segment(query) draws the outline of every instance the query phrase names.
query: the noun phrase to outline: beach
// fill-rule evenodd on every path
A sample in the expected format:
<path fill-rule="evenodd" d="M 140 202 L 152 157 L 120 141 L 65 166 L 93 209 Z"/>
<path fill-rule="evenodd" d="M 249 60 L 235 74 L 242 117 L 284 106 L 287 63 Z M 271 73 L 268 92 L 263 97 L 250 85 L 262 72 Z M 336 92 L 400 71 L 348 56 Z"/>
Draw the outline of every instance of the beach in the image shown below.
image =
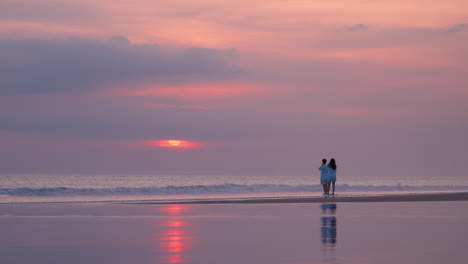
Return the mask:
<path fill-rule="evenodd" d="M 468 0 L 426 1 L 373 1 L 351 0 L 336 1 L 166 0 L 80 1 L 66 0 L 0 0 L 0 264 L 407 264 L 449 264 L 468 263 L 468 17 Z"/>
<path fill-rule="evenodd" d="M 326 195 L 310 197 L 297 197 L 253 198 L 220 199 L 199 200 L 177 201 L 144 201 L 128 202 L 126 203 L 147 204 L 175 204 L 173 203 L 182 204 L 228 204 L 277 203 L 327 203 L 374 202 L 418 202 L 441 201 L 468 201 L 468 192 L 462 192 L 450 193 L 444 192 L 446 193 L 422 193 L 412 194 L 408 193 L 371 195 L 361 195 L 357 196 L 343 195 L 345 196 L 337 195 Z"/>
<path fill-rule="evenodd" d="M 462 263 L 468 256 L 465 249 L 468 244 L 468 203 L 465 193 L 455 194 L 419 194 L 417 198 L 406 195 L 383 196 L 319 198 L 291 198 L 232 201 L 223 203 L 219 201 L 208 204 L 202 202 L 157 204 L 153 203 L 92 202 L 64 203 L 22 203 L 0 204 L 0 263 L 152 263 L 367 263 Z"/>

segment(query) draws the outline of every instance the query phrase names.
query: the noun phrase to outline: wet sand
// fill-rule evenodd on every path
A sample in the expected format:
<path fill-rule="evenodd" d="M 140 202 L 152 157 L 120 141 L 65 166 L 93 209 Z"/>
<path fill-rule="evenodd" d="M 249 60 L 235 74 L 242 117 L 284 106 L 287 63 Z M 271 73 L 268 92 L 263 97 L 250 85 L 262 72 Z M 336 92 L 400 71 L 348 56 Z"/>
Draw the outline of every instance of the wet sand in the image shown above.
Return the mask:
<path fill-rule="evenodd" d="M 430 193 L 408 194 L 403 194 L 356 196 L 329 195 L 318 197 L 292 197 L 270 198 L 257 198 L 221 199 L 177 201 L 150 201 L 124 202 L 130 204 L 264 204 L 271 203 L 275 204 L 284 203 L 335 203 L 378 202 L 417 202 L 440 201 L 468 201 L 468 192 L 456 192 L 454 193 Z"/>
<path fill-rule="evenodd" d="M 250 264 L 264 263 L 275 264 L 336 263 L 356 264 L 377 263 L 414 263 L 419 264 L 462 263 L 468 258 L 468 230 L 466 226 L 468 219 L 468 201 L 443 201 L 421 202 L 421 198 L 416 202 L 329 203 L 271 203 L 221 204 L 131 204 L 103 203 L 50 203 L 28 204 L 0 204 L 0 263 L 17 264 L 33 263 L 37 264 L 56 263 L 79 264 L 151 263 Z M 424 199 L 434 199 L 434 196 L 424 196 Z"/>

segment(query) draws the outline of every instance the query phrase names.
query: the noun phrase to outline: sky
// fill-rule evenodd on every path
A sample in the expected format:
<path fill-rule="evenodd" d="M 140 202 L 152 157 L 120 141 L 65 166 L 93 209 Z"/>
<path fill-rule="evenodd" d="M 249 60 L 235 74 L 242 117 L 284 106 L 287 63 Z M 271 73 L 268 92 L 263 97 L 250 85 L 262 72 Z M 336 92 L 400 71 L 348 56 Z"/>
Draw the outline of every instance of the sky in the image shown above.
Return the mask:
<path fill-rule="evenodd" d="M 420 177 L 468 176 L 468 2 L 464 0 L 381 0 L 252 1 L 178 0 L 101 0 L 0 0 L 0 173 L 41 173 L 199 175 L 315 175 L 322 158 L 335 158 L 341 175 L 381 177 L 396 175 Z"/>

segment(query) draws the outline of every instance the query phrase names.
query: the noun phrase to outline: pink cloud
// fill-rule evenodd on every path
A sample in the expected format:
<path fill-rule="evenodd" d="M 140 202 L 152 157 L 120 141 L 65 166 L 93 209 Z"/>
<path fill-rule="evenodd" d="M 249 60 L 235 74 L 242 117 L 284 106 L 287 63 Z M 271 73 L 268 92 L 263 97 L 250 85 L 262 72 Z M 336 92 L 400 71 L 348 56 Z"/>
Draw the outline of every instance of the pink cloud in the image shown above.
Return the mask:
<path fill-rule="evenodd" d="M 207 110 L 211 110 L 216 108 L 211 106 L 195 105 L 181 105 L 171 104 L 153 103 L 143 103 L 143 105 L 148 107 L 167 108 L 179 108 L 188 109 Z"/>
<path fill-rule="evenodd" d="M 205 83 L 198 83 L 176 86 L 161 86 L 161 85 L 138 88 L 129 88 L 113 89 L 109 94 L 143 97 L 170 97 L 179 98 L 186 101 L 213 100 L 220 98 L 233 97 L 244 97 L 255 96 L 263 93 L 265 89 L 262 85 L 250 83 L 232 82 L 207 82 Z"/>

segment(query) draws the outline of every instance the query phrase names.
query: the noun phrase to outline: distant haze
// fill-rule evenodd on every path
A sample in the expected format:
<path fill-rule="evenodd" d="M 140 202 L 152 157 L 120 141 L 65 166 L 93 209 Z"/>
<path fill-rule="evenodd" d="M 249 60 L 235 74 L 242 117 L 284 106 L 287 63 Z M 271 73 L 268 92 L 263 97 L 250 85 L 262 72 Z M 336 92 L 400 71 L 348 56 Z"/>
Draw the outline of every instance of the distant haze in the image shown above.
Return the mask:
<path fill-rule="evenodd" d="M 395 174 L 421 178 L 428 176 L 468 176 L 468 2 L 455 0 L 441 2 L 433 0 L 364 2 L 352 0 L 326 1 L 169 1 L 85 1 L 19 0 L 0 3 L 0 173 L 170 174 L 285 175 L 315 175 L 322 158 L 337 159 L 338 175 L 391 176 Z"/>

